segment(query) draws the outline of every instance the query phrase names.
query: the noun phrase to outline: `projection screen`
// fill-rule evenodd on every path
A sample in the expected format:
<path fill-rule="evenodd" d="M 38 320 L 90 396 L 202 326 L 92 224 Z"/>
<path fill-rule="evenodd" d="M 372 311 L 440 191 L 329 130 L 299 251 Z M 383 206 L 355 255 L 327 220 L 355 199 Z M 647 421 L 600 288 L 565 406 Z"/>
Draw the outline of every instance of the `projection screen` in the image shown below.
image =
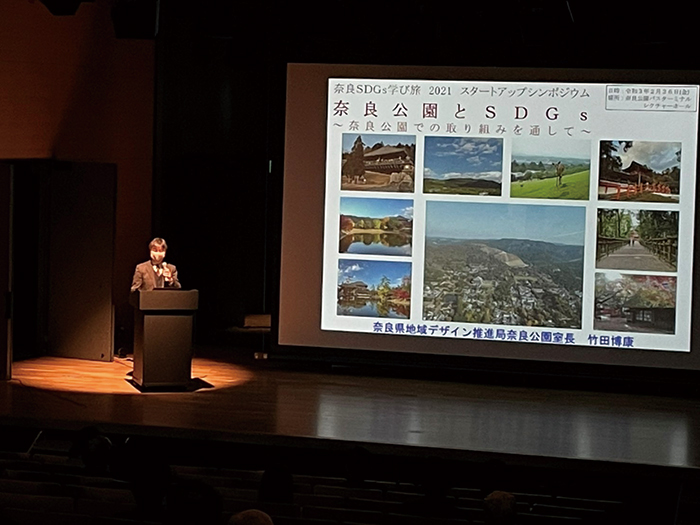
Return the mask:
<path fill-rule="evenodd" d="M 697 73 L 572 70 L 440 68 L 289 64 L 287 82 L 284 189 L 278 342 L 281 347 L 313 347 L 326 354 L 335 348 L 694 369 L 700 368 L 700 360 L 693 349 L 693 284 L 698 118 L 698 77 Z"/>

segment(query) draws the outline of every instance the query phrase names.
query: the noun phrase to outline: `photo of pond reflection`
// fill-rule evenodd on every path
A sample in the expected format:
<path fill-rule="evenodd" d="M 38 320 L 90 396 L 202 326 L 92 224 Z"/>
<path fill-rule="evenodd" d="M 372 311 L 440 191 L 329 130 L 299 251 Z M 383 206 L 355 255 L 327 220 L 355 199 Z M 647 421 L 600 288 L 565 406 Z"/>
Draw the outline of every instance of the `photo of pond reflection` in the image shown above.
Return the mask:
<path fill-rule="evenodd" d="M 412 252 L 412 237 L 410 234 L 398 233 L 391 233 L 371 234 L 368 233 L 364 234 L 348 234 L 340 238 L 340 253 L 351 253 L 381 255 L 389 255 L 410 256 Z"/>
<path fill-rule="evenodd" d="M 341 198 L 340 202 L 339 233 L 339 253 L 406 256 L 411 256 L 412 250 L 413 200 L 400 199 L 351 198 Z"/>
<path fill-rule="evenodd" d="M 362 301 L 347 301 L 339 300 L 338 305 L 338 315 L 352 316 L 373 317 L 399 318 L 408 319 L 410 312 L 409 305 L 394 305 L 389 303 L 375 302 L 370 300 Z"/>
<path fill-rule="evenodd" d="M 405 262 L 354 260 L 340 260 L 338 268 L 337 309 L 337 315 L 351 316 L 395 318 L 409 318 L 410 314 L 411 279 L 411 263 Z"/>

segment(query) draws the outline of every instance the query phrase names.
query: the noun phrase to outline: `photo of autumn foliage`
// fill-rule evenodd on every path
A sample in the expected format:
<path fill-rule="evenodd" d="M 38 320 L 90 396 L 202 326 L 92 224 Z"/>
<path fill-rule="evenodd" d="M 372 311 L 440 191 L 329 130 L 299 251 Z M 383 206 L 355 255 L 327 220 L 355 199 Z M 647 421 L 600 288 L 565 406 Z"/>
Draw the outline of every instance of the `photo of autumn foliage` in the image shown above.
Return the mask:
<path fill-rule="evenodd" d="M 676 278 L 671 276 L 621 274 L 613 271 L 596 273 L 595 282 L 595 310 L 594 329 L 610 331 L 667 334 L 675 334 L 676 300 Z"/>
<path fill-rule="evenodd" d="M 340 198 L 340 220 L 339 253 L 345 253 L 410 256 L 412 252 L 413 200 L 360 198 Z"/>
<path fill-rule="evenodd" d="M 407 319 L 410 315 L 411 289 L 411 262 L 392 262 L 376 260 L 354 260 L 340 260 L 338 266 L 338 289 L 337 315 L 346 316 L 396 318 Z"/>

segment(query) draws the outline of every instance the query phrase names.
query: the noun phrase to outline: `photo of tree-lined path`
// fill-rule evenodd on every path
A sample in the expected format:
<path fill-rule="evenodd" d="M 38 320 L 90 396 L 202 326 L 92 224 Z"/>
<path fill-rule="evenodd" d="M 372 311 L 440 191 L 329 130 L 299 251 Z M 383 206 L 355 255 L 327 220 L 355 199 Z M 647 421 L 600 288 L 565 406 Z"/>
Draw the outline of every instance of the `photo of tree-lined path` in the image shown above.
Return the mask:
<path fill-rule="evenodd" d="M 600 171 L 598 187 L 598 199 L 605 200 L 660 202 L 679 203 L 681 155 L 681 143 L 673 142 L 652 142 L 624 140 L 600 141 Z"/>
<path fill-rule="evenodd" d="M 415 156 L 415 136 L 409 135 L 394 135 L 343 133 L 342 141 L 341 190 L 364 191 L 409 192 L 414 192 Z"/>
<path fill-rule="evenodd" d="M 411 256 L 412 251 L 413 200 L 391 199 L 356 198 L 340 198 L 340 224 L 339 249 L 340 253 Z"/>
<path fill-rule="evenodd" d="M 597 236 L 596 267 L 603 269 L 673 272 L 677 271 L 678 229 L 678 212 L 671 211 L 622 209 L 599 209 L 597 216 Z"/>
<path fill-rule="evenodd" d="M 511 156 L 511 182 L 510 191 L 511 197 L 525 198 L 587 200 L 589 196 L 590 162 L 590 141 L 569 139 L 537 138 L 514 138 Z"/>
<path fill-rule="evenodd" d="M 675 333 L 676 293 L 676 277 L 665 276 L 621 274 L 613 271 L 595 273 L 595 310 L 594 329 L 607 331 L 670 334 Z"/>
<path fill-rule="evenodd" d="M 373 260 L 344 260 L 340 259 L 338 267 L 338 291 L 337 315 L 346 316 L 397 318 L 408 318 L 410 314 L 411 286 L 411 262 L 392 262 Z"/>

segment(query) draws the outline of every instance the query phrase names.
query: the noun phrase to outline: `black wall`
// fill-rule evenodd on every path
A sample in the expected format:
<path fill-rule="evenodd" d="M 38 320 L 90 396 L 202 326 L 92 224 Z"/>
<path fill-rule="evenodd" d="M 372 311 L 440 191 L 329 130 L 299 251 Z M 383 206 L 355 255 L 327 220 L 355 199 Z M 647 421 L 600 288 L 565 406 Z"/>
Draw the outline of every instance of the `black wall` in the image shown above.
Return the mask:
<path fill-rule="evenodd" d="M 161 15 L 161 31 L 157 40 L 156 143 L 154 187 L 153 234 L 164 237 L 169 245 L 168 261 L 178 265 L 183 287 L 200 289 L 200 312 L 198 316 L 197 339 L 201 342 L 215 340 L 225 328 L 241 324 L 244 314 L 263 313 L 266 308 L 264 299 L 265 239 L 267 229 L 266 192 L 268 165 L 265 43 L 248 42 L 249 37 L 239 33 L 244 20 L 234 23 L 229 9 L 190 8 L 165 2 Z"/>
<path fill-rule="evenodd" d="M 516 1 L 497 3 L 408 1 L 399 3 L 356 4 L 331 0 L 320 6 L 247 4 L 209 0 L 195 3 L 161 2 L 159 33 L 156 39 L 156 117 L 153 234 L 166 238 L 170 246 L 168 261 L 178 265 L 184 287 L 200 289 L 201 305 L 196 336 L 199 342 L 221 342 L 225 328 L 241 325 L 244 314 L 270 312 L 274 306 L 278 242 L 284 120 L 285 63 L 290 62 L 316 62 L 439 65 L 691 69 L 699 67 L 694 54 L 693 21 L 674 10 L 636 8 L 634 4 L 608 5 L 602 10 L 594 3 Z"/>

